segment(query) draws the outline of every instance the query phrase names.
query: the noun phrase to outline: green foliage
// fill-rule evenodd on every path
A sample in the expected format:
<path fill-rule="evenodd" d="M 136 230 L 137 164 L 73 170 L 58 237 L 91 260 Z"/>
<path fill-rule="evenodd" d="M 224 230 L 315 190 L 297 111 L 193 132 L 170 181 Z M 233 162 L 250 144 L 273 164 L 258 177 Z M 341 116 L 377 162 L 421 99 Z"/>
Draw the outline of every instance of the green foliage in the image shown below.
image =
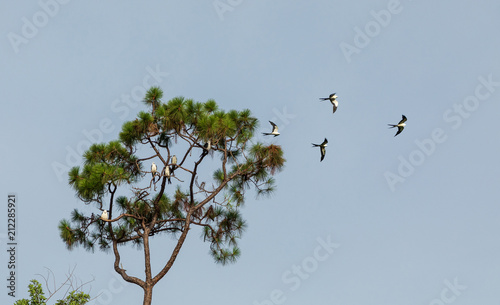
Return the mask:
<path fill-rule="evenodd" d="M 161 99 L 163 96 L 163 91 L 158 87 L 151 87 L 147 92 L 144 100 L 143 101 L 145 104 L 150 106 L 154 109 L 156 109 L 158 105 L 161 101 Z"/>
<path fill-rule="evenodd" d="M 82 292 L 71 291 L 67 297 L 66 298 L 62 300 L 58 300 L 55 304 L 56 305 L 81 305 L 85 304 L 90 300 L 90 296 L 89 295 Z"/>
<path fill-rule="evenodd" d="M 30 295 L 30 299 L 22 299 L 15 302 L 14 305 L 46 305 L 47 299 L 44 294 L 41 284 L 36 280 L 31 280 L 28 286 L 29 293 Z M 80 291 L 76 291 L 72 291 L 63 299 L 56 301 L 55 305 L 81 305 L 85 304 L 90 300 L 90 296 Z"/>
<path fill-rule="evenodd" d="M 237 242 L 245 228 L 245 223 L 238 210 L 245 203 L 247 190 L 255 190 L 257 195 L 268 195 L 274 191 L 274 175 L 283 168 L 285 161 L 281 147 L 277 145 L 250 144 L 259 122 L 248 109 L 223 111 L 213 99 L 202 103 L 176 96 L 163 104 L 161 100 L 163 93 L 159 87 L 152 87 L 146 94 L 144 101 L 150 110 L 140 112 L 135 120 L 124 123 L 117 141 L 94 144 L 84 154 L 83 167 L 73 167 L 69 173 L 69 183 L 80 200 L 97 208 L 97 214 L 85 215 L 75 209 L 70 220 L 62 220 L 59 225 L 60 236 L 70 250 L 79 245 L 91 251 L 97 246 L 102 250 L 109 250 L 112 246 L 130 243 L 141 246 L 145 237 L 169 234 L 177 237 L 191 226 L 201 226 L 203 240 L 210 243 L 210 252 L 216 262 L 224 264 L 234 262 L 240 254 Z M 160 174 L 166 166 L 171 170 L 173 184 L 167 184 L 167 177 Z M 111 221 L 102 221 L 100 217 L 101 210 L 108 210 Z M 153 160 L 157 163 L 157 174 L 153 176 L 149 168 Z M 174 154 L 178 156 L 178 163 L 174 165 L 171 161 Z M 205 143 L 211 143 L 210 151 L 204 148 Z M 212 175 L 205 174 L 208 170 L 213 171 Z"/>
<path fill-rule="evenodd" d="M 113 141 L 107 144 L 93 144 L 84 155 L 84 165 L 82 169 L 78 167 L 73 167 L 69 173 L 69 183 L 74 189 L 78 197 L 83 201 L 88 203 L 94 201 L 101 202 L 103 198 L 108 192 L 109 187 L 115 187 L 123 183 L 131 184 L 139 177 L 140 169 L 136 165 L 137 158 L 130 153 L 119 141 Z"/>

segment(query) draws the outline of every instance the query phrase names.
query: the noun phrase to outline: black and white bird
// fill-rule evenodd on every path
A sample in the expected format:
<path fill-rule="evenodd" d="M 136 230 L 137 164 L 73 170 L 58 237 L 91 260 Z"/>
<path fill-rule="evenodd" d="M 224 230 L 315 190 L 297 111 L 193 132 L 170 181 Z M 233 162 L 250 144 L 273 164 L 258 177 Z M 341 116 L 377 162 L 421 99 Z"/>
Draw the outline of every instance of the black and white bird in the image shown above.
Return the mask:
<path fill-rule="evenodd" d="M 273 129 L 271 133 L 262 133 L 265 135 L 273 135 L 275 137 L 281 134 L 279 133 L 278 128 L 276 124 L 270 121 L 268 122 L 272 125 Z"/>
<path fill-rule="evenodd" d="M 171 175 L 170 171 L 169 166 L 166 166 L 164 170 L 164 176 L 167 177 L 168 181 L 168 184 L 171 184 L 171 178 L 170 180 Z"/>
<path fill-rule="evenodd" d="M 335 113 L 338 107 L 338 101 L 336 100 L 337 96 L 336 93 L 331 93 L 328 98 L 320 98 L 321 101 L 324 101 L 329 100 L 333 106 L 333 113 Z"/>
<path fill-rule="evenodd" d="M 105 209 L 102 213 L 100 218 L 103 220 L 109 220 L 109 217 L 107 209 L 106 211 Z"/>
<path fill-rule="evenodd" d="M 316 144 L 312 143 L 313 147 L 320 147 L 320 149 L 321 157 L 320 162 L 323 161 L 324 158 L 326 153 L 326 148 L 328 141 L 325 137 L 324 142 L 320 144 Z"/>
<path fill-rule="evenodd" d="M 204 144 L 203 149 L 203 151 L 201 155 L 200 156 L 200 157 L 205 155 L 208 154 L 211 149 L 211 140 L 209 140 Z"/>
<path fill-rule="evenodd" d="M 402 115 L 402 117 L 401 121 L 397 124 L 387 124 L 391 127 L 388 128 L 393 128 L 397 127 L 398 129 L 397 133 L 394 135 L 396 136 L 401 133 L 406 125 L 405 123 L 407 120 L 406 116 L 404 115 Z"/>
<path fill-rule="evenodd" d="M 152 161 L 151 170 L 152 174 L 153 178 L 154 178 L 157 172 L 157 167 L 155 163 L 153 162 Z"/>
<path fill-rule="evenodd" d="M 204 148 L 208 153 L 211 149 L 211 140 L 208 140 L 207 143 L 204 144 Z"/>

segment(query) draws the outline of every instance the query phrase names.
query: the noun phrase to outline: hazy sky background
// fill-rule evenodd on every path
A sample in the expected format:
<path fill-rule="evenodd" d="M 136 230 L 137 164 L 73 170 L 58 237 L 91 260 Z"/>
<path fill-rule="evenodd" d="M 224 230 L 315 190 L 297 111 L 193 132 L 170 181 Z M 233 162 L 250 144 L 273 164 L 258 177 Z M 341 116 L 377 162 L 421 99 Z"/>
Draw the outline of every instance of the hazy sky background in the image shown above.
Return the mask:
<path fill-rule="evenodd" d="M 18 298 L 27 297 L 28 281 L 49 268 L 62 283 L 68 270 L 77 264 L 75 275 L 83 281 L 95 278 L 90 295 L 101 294 L 94 304 L 142 304 L 143 290 L 118 278 L 112 269 L 113 255 L 96 251 L 93 255 L 80 248 L 67 252 L 56 225 L 75 208 L 96 212 L 78 201 L 67 182 L 67 169 L 81 161 L 81 150 L 88 148 L 88 138 L 106 141 L 115 140 L 124 121 L 134 119 L 137 112 L 146 108 L 138 100 L 150 85 L 159 85 L 164 91 L 164 101 L 180 95 L 202 102 L 214 98 L 223 110 L 249 108 L 260 121 L 260 131 L 270 132 L 269 119 L 280 125 L 281 136 L 266 140 L 283 146 L 287 161 L 285 170 L 276 177 L 278 188 L 271 198 L 255 200 L 250 194 L 242 211 L 249 226 L 240 242 L 242 254 L 237 263 L 224 267 L 214 264 L 196 229 L 191 232 L 173 268 L 154 289 L 153 304 L 268 304 L 274 295 L 274 304 L 387 304 L 499 304 L 500 269 L 499 140 L 497 123 L 500 93 L 500 3 L 496 1 L 283 1 L 222 0 L 218 1 L 153 1 L 141 2 L 44 0 L 0 2 L 0 48 L 2 107 L 0 114 L 3 146 L 1 153 L 0 182 L 3 200 L 0 233 L 5 233 L 7 193 L 18 194 Z M 143 251 L 123 250 L 123 266 L 134 275 L 143 278 Z M 166 236 L 154 240 L 154 269 L 156 273 L 168 258 L 173 240 Z M 8 261 L 5 235 L 1 235 L 0 268 L 3 281 L 0 304 L 14 304 L 5 287 Z M 398 137 L 386 124 L 399 122 L 403 113 L 408 117 L 407 127 Z M 333 92 L 338 94 L 339 108 L 332 116 L 330 103 L 317 100 Z M 329 141 L 325 160 L 320 163 L 319 149 L 310 147 L 327 137 Z M 319 240 L 335 242 L 337 248 L 327 253 Z"/>

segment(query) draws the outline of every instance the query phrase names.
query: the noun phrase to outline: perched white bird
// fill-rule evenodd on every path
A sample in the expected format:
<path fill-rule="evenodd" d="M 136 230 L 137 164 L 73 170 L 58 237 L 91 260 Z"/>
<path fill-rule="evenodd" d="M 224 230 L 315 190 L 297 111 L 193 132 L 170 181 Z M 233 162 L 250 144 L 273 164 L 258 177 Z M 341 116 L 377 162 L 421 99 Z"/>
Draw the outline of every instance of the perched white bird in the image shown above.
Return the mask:
<path fill-rule="evenodd" d="M 175 170 L 177 166 L 177 159 L 176 155 L 173 155 L 171 159 L 172 166 L 171 166 L 170 170 L 172 175 L 173 175 Z"/>
<path fill-rule="evenodd" d="M 155 163 L 153 162 L 151 166 L 151 170 L 153 178 L 154 178 L 155 174 L 156 176 L 157 171 L 157 167 Z"/>
<path fill-rule="evenodd" d="M 270 121 L 268 122 L 272 125 L 273 129 L 271 133 L 262 133 L 265 135 L 274 135 L 274 137 L 279 136 L 277 135 L 281 135 L 280 134 L 278 130 L 278 128 L 276 124 Z"/>
<path fill-rule="evenodd" d="M 106 211 L 105 209 L 102 213 L 101 217 L 100 218 L 104 220 L 109 220 L 109 217 L 107 209 Z"/>
<path fill-rule="evenodd" d="M 166 166 L 164 170 L 164 177 L 165 175 L 168 179 L 168 183 L 171 184 L 171 178 L 170 180 L 171 175 L 170 170 L 168 166 Z"/>

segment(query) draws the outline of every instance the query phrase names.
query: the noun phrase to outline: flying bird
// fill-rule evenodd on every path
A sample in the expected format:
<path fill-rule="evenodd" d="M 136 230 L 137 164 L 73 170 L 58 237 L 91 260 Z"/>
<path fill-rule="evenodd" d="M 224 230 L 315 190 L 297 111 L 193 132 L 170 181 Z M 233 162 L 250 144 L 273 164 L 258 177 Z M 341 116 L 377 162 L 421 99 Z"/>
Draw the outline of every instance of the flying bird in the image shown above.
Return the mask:
<path fill-rule="evenodd" d="M 99 217 L 103 220 L 109 220 L 109 217 L 107 209 L 106 211 L 105 209 L 102 213 L 101 217 Z"/>
<path fill-rule="evenodd" d="M 320 144 L 316 144 L 312 143 L 313 147 L 320 147 L 320 149 L 321 157 L 320 162 L 323 161 L 324 158 L 326 153 L 326 148 L 328 141 L 325 137 L 324 142 Z"/>
<path fill-rule="evenodd" d="M 338 101 L 336 100 L 337 96 L 336 93 L 331 93 L 328 98 L 320 98 L 321 101 L 324 101 L 329 100 L 333 106 L 333 113 L 335 113 L 338 107 Z"/>
<path fill-rule="evenodd" d="M 405 123 L 407 120 L 407 119 L 405 115 L 402 115 L 402 119 L 401 120 L 398 124 L 394 125 L 395 124 L 387 124 L 391 127 L 388 128 L 391 128 L 398 127 L 398 130 L 396 134 L 394 135 L 396 136 L 401 133 L 406 125 Z"/>
<path fill-rule="evenodd" d="M 277 135 L 281 135 L 280 134 L 278 130 L 278 128 L 276 124 L 270 121 L 268 122 L 272 125 L 273 129 L 271 133 L 262 133 L 265 135 L 274 135 L 274 137 L 279 136 Z"/>

